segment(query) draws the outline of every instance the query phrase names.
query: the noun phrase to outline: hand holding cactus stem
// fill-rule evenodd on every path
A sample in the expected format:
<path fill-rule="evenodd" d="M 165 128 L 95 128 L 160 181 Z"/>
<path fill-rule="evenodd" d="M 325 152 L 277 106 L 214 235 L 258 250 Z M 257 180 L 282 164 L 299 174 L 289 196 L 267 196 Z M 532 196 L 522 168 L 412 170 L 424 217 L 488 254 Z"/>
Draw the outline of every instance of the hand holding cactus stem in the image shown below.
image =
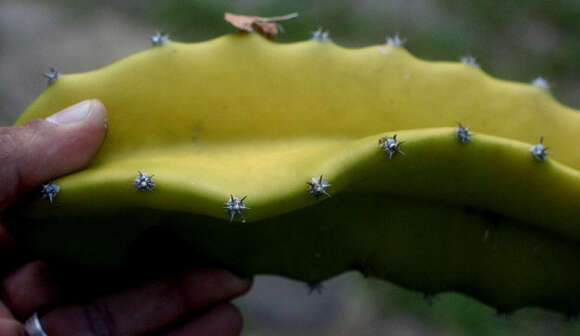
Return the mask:
<path fill-rule="evenodd" d="M 96 335 L 139 335 L 157 332 L 162 329 L 169 335 L 209 334 L 216 335 L 235 335 L 241 331 L 241 316 L 237 309 L 227 301 L 246 292 L 251 285 L 251 280 L 239 278 L 224 270 L 197 267 L 127 289 L 103 293 L 103 289 L 95 286 L 95 281 L 81 282 L 82 293 L 70 293 L 71 289 L 58 282 L 55 278 L 78 278 L 78 274 L 60 269 L 57 275 L 49 263 L 32 258 L 6 230 L 7 226 L 16 230 L 26 223 L 18 223 L 7 219 L 0 227 L 0 281 L 2 296 L 0 303 L 0 335 L 10 336 L 25 335 L 24 325 L 20 322 L 38 311 L 43 329 L 50 336 L 87 334 Z M 0 211 L 8 210 L 23 193 L 35 189 L 50 180 L 85 167 L 96 153 L 104 140 L 107 128 L 107 115 L 105 107 L 97 100 L 87 100 L 44 119 L 35 120 L 24 126 L 0 128 Z M 44 184 L 42 193 L 52 201 L 57 202 L 58 185 Z M 115 282 L 122 283 L 128 280 L 114 277 Z M 79 301 L 79 295 L 85 299 Z"/>

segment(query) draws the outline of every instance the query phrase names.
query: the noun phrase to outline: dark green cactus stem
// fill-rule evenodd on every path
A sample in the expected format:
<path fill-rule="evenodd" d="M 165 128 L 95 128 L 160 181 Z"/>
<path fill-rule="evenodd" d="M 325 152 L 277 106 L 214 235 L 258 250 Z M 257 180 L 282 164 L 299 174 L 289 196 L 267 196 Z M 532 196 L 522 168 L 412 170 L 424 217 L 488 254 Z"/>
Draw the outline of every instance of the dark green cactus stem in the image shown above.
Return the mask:
<path fill-rule="evenodd" d="M 577 312 L 580 301 L 580 270 L 573 266 L 580 256 L 577 241 L 563 238 L 489 212 L 470 207 L 458 208 L 435 203 L 420 202 L 401 197 L 386 197 L 353 193 L 336 196 L 318 205 L 268 219 L 250 223 L 229 222 L 206 216 L 197 216 L 181 212 L 169 212 L 139 208 L 118 210 L 109 213 L 99 212 L 67 217 L 50 218 L 50 225 L 39 219 L 27 238 L 34 245 L 42 246 L 48 239 L 59 248 L 43 248 L 49 257 L 74 263 L 80 262 L 107 268 L 120 267 L 140 236 L 147 230 L 160 228 L 175 233 L 191 248 L 192 256 L 199 255 L 242 274 L 276 274 L 312 283 L 317 283 L 348 270 L 356 270 L 414 289 L 434 294 L 454 290 L 464 292 L 505 312 L 530 305 L 537 305 L 566 312 Z M 121 219 L 125 222 L 103 228 L 104 223 L 118 223 Z M 146 248 L 156 249 L 160 246 L 152 244 Z"/>

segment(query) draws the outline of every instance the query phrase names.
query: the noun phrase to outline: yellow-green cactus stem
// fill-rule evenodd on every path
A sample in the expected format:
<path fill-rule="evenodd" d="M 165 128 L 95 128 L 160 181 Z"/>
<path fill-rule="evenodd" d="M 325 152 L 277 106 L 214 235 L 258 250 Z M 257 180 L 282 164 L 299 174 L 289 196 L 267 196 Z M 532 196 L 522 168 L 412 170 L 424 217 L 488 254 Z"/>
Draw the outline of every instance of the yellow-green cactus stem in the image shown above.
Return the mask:
<path fill-rule="evenodd" d="M 489 77 L 471 62 L 426 62 L 413 57 L 393 38 L 390 44 L 350 50 L 319 39 L 289 44 L 276 44 L 255 34 L 237 33 L 201 43 L 185 44 L 166 40 L 152 48 L 94 72 L 60 76 L 17 121 L 18 125 L 49 115 L 80 100 L 97 97 L 107 106 L 110 120 L 107 139 L 91 166 L 83 171 L 56 180 L 61 192 L 52 204 L 40 198 L 19 207 L 20 214 L 33 223 L 23 237 L 45 256 L 96 267 L 118 267 L 125 263 L 132 248 L 148 230 L 160 228 L 174 233 L 196 254 L 245 274 L 277 274 L 314 283 L 353 268 L 430 294 L 457 289 L 506 311 L 532 304 L 568 312 L 580 312 L 580 269 L 575 265 L 580 255 L 580 113 L 557 103 L 546 90 L 536 85 L 503 81 Z M 538 161 L 540 136 L 553 154 Z M 136 192 L 147 174 L 155 175 L 153 187 L 143 184 L 144 192 Z"/>

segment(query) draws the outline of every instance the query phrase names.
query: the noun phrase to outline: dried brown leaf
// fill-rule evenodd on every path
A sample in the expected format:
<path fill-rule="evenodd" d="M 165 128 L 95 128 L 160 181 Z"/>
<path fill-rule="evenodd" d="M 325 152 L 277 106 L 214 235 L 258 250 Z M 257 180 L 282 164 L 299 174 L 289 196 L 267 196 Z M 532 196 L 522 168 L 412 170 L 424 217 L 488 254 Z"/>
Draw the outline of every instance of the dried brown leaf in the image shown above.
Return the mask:
<path fill-rule="evenodd" d="M 224 19 L 236 27 L 242 30 L 252 32 L 257 32 L 270 39 L 274 39 L 279 31 L 279 21 L 285 21 L 297 17 L 299 13 L 292 13 L 287 15 L 267 18 L 263 17 L 240 15 L 225 12 Z"/>

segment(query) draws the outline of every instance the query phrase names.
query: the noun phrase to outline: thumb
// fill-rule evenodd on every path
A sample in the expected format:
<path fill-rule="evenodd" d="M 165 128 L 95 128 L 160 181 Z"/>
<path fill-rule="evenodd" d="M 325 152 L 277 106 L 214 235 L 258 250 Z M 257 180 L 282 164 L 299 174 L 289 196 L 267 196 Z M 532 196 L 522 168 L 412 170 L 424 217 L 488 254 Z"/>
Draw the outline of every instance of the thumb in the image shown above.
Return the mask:
<path fill-rule="evenodd" d="M 105 137 L 107 125 L 107 118 L 106 109 L 100 101 L 94 99 L 84 101 L 61 111 L 45 119 L 35 120 L 24 126 L 18 127 L 0 127 L 0 203 L 0 211 L 4 209 L 14 202 L 20 193 L 31 190 L 52 179 L 78 170 L 86 166 L 99 149 Z"/>

